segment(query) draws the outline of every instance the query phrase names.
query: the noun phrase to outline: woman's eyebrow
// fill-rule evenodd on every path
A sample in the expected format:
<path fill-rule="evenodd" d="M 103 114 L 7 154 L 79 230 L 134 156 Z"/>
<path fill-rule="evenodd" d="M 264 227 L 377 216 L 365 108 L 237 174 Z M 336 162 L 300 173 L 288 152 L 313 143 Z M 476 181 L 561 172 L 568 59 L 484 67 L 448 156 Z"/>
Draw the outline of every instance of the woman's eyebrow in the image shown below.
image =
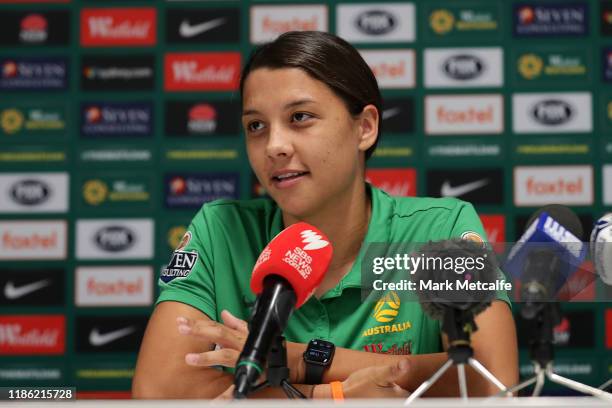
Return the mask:
<path fill-rule="evenodd" d="M 287 110 L 295 107 L 301 105 L 310 103 L 314 103 L 316 102 L 312 99 L 308 98 L 303 98 L 288 103 L 283 106 L 283 110 Z M 259 114 L 260 112 L 254 109 L 250 109 L 243 111 L 242 116 L 245 116 L 253 114 Z"/>

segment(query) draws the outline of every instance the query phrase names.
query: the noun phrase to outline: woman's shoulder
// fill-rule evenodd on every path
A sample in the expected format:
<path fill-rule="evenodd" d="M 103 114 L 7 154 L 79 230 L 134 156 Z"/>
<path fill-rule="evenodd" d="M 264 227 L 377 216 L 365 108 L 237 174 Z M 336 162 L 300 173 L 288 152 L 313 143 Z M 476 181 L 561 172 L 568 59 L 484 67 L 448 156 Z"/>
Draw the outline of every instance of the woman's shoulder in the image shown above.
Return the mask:
<path fill-rule="evenodd" d="M 416 197 L 392 196 L 381 190 L 376 189 L 381 206 L 388 208 L 391 216 L 400 217 L 414 217 L 423 216 L 431 214 L 450 213 L 457 211 L 466 206 L 471 206 L 469 203 L 453 197 L 444 197 L 440 198 L 432 197 Z"/>
<path fill-rule="evenodd" d="M 245 199 L 241 200 L 231 199 L 219 199 L 203 204 L 200 211 L 213 214 L 232 213 L 244 213 L 271 212 L 276 210 L 277 208 L 276 204 L 271 199 L 263 198 L 258 198 L 254 199 Z"/>
<path fill-rule="evenodd" d="M 220 199 L 205 203 L 194 217 L 192 222 L 193 226 L 200 229 L 205 228 L 215 235 L 226 233 L 230 233 L 237 234 L 240 230 L 250 236 L 257 235 L 267 236 L 275 230 L 281 219 L 280 212 L 277 206 L 272 200 L 263 198 L 239 200 Z"/>

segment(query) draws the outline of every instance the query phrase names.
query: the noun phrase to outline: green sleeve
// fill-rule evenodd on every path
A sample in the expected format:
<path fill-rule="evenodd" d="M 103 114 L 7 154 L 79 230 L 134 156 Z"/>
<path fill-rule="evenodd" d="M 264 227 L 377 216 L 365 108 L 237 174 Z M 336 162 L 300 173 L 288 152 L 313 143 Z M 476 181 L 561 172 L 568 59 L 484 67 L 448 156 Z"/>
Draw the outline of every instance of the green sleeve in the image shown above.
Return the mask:
<path fill-rule="evenodd" d="M 458 237 L 465 238 L 475 233 L 485 242 L 487 242 L 487 237 L 479 217 L 476 212 L 472 204 L 467 202 L 459 201 L 457 209 L 449 219 L 450 238 Z M 497 300 L 502 300 L 508 304 L 511 309 L 513 308 L 507 292 L 504 289 L 496 292 Z M 505 279 L 505 276 L 501 269 L 498 269 L 498 279 Z"/>
<path fill-rule="evenodd" d="M 170 262 L 162 271 L 158 283 L 160 287 L 160 294 L 155 304 L 165 301 L 175 301 L 187 304 L 200 310 L 213 320 L 216 320 L 216 302 L 213 263 L 213 255 L 211 251 L 211 234 L 207 220 L 207 209 L 205 205 L 194 217 L 179 247 L 173 252 Z M 163 278 L 164 272 L 169 268 L 176 268 L 183 276 L 172 276 Z M 193 259 L 195 253 L 195 263 L 191 265 L 185 261 L 186 257 Z M 176 256 L 180 257 L 177 262 Z"/>

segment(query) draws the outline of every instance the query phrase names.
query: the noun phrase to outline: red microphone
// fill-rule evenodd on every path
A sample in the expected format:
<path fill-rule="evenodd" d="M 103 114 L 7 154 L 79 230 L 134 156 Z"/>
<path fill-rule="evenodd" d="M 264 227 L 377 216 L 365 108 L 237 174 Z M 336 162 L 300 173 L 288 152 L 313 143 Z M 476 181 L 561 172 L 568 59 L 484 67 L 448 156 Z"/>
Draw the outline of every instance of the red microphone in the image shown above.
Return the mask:
<path fill-rule="evenodd" d="M 251 287 L 254 293 L 258 295 L 249 324 L 249 335 L 236 365 L 234 397 L 238 399 L 245 398 L 252 389 L 256 381 L 262 373 L 272 344 L 276 337 L 282 333 L 293 310 L 300 307 L 309 299 L 323 279 L 331 261 L 333 250 L 331 244 L 325 235 L 313 226 L 306 223 L 301 222 L 292 225 L 279 233 L 262 251 L 253 269 Z"/>
<path fill-rule="evenodd" d="M 261 294 L 265 278 L 272 275 L 278 275 L 287 280 L 295 292 L 297 297 L 296 308 L 301 307 L 314 292 L 321 282 L 329 266 L 333 252 L 332 245 L 322 232 L 307 223 L 301 222 L 292 225 L 281 232 L 266 246 L 259 256 L 253 269 L 251 284 L 252 291 L 257 295 Z"/>

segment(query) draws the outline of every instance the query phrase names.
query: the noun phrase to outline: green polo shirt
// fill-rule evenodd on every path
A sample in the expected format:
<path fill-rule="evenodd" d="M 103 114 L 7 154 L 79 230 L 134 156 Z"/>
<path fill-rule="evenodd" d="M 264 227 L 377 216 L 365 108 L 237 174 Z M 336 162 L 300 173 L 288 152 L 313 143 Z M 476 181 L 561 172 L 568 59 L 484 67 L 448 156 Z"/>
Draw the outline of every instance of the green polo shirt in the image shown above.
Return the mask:
<path fill-rule="evenodd" d="M 221 200 L 205 204 L 193 219 L 186 235 L 159 280 L 161 292 L 157 302 L 178 301 L 197 308 L 214 320 L 220 321 L 221 311 L 225 309 L 247 321 L 256 296 L 250 290 L 251 271 L 261 251 L 283 228 L 281 211 L 272 200 L 256 199 L 252 200 Z M 314 338 L 326 339 L 341 347 L 380 353 L 405 354 L 422 354 L 442 351 L 439 323 L 425 315 L 417 301 L 403 301 L 393 293 L 377 301 L 361 301 L 361 267 L 362 251 L 350 271 L 339 283 L 320 298 L 311 297 L 304 305 L 292 314 L 285 332 L 286 340 L 305 343 Z M 484 237 L 483 227 L 472 205 L 453 198 L 391 197 L 383 191 L 367 185 L 372 199 L 372 213 L 364 242 L 415 243 L 459 237 L 466 233 L 474 232 Z M 505 293 L 498 293 L 498 297 L 510 303 Z"/>

